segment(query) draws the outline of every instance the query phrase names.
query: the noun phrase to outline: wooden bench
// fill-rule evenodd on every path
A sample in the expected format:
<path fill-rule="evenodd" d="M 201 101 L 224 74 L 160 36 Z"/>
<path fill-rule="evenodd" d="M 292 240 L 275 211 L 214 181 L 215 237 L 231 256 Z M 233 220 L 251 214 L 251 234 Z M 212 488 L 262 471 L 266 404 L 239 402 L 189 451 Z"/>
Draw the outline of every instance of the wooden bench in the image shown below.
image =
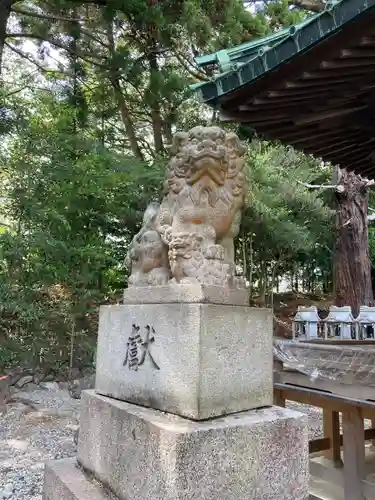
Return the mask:
<path fill-rule="evenodd" d="M 356 399 L 322 390 L 281 381 L 282 377 L 278 370 L 274 387 L 274 401 L 276 405 L 285 406 L 285 400 L 293 401 L 323 409 L 323 415 L 324 437 L 309 441 L 310 461 L 310 475 L 343 487 L 345 500 L 375 500 L 375 483 L 366 479 L 369 473 L 375 473 L 375 464 L 366 465 L 365 456 L 365 441 L 375 440 L 375 429 L 364 430 L 364 419 L 369 419 L 375 422 L 375 389 L 374 393 L 374 401 Z M 315 461 L 316 456 L 324 454 L 326 461 Z M 342 418 L 342 435 L 340 431 L 339 416 L 341 412 Z M 343 461 L 341 457 L 341 446 L 343 450 Z M 309 379 L 305 377 L 306 382 L 312 383 Z"/>

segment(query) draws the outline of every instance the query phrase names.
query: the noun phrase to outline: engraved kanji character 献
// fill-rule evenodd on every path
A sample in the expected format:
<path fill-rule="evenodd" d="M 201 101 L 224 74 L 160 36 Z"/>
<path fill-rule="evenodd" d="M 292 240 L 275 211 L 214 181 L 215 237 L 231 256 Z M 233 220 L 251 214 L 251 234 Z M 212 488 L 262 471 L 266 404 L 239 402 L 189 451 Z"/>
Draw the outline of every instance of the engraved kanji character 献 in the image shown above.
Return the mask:
<path fill-rule="evenodd" d="M 138 344 L 142 343 L 141 337 L 139 333 L 140 327 L 134 323 L 132 326 L 132 332 L 128 339 L 126 353 L 123 365 L 124 366 L 128 365 L 129 369 L 132 370 L 137 371 L 139 366 L 138 349 Z"/>
<path fill-rule="evenodd" d="M 142 351 L 138 364 L 138 366 L 140 366 L 144 363 L 147 353 L 153 367 L 157 370 L 160 370 L 160 368 L 155 361 L 150 351 L 150 346 L 155 340 L 154 336 L 155 332 L 154 328 L 149 325 L 146 325 L 145 329 L 146 331 L 144 340 L 141 343 Z"/>

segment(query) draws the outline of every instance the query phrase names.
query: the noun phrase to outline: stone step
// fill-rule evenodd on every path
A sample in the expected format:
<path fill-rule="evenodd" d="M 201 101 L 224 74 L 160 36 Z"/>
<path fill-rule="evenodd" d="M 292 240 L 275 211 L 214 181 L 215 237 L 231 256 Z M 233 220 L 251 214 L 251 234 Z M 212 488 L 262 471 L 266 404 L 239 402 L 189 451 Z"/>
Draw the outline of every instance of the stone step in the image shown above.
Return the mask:
<path fill-rule="evenodd" d="M 114 500 L 117 498 L 112 494 L 107 492 L 102 488 L 98 482 L 88 477 L 77 465 L 76 458 L 65 459 L 48 462 L 45 466 L 44 489 L 43 496 L 43 500 Z"/>
<path fill-rule="evenodd" d="M 45 469 L 45 476 L 43 500 L 117 500 L 118 497 L 105 491 L 98 482 L 91 480 L 76 464 L 76 458 L 71 459 L 67 459 L 52 461 L 46 464 Z M 321 498 L 311 494 L 310 493 L 309 500 L 321 500 Z"/>

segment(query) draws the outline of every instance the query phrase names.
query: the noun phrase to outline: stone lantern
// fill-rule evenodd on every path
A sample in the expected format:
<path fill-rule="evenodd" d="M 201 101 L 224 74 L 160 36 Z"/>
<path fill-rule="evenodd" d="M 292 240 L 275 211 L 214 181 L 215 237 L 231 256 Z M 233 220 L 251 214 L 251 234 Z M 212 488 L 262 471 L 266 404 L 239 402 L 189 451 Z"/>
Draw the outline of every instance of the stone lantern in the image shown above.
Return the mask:
<path fill-rule="evenodd" d="M 356 321 L 352 315 L 352 311 L 350 306 L 345 306 L 341 307 L 335 306 L 331 306 L 329 310 L 329 315 L 324 320 L 324 334 L 325 338 L 339 337 L 343 340 L 350 340 L 353 338 L 352 333 L 354 333 L 354 338 L 356 338 Z"/>
<path fill-rule="evenodd" d="M 306 340 L 318 338 L 318 327 L 320 320 L 317 310 L 316 306 L 308 307 L 301 307 L 299 306 L 296 314 L 293 320 L 293 339 L 300 337 L 304 337 Z"/>
<path fill-rule="evenodd" d="M 374 338 L 375 326 L 375 307 L 361 306 L 359 315 L 356 320 L 358 329 L 358 340 L 364 340 L 367 338 Z"/>

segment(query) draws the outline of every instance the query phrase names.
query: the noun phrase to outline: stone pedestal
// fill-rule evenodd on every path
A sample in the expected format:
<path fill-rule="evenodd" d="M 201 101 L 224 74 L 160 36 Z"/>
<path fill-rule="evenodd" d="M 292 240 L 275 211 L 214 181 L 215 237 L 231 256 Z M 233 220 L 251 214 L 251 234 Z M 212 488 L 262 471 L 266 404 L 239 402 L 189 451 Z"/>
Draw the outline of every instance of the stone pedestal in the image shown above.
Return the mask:
<path fill-rule="evenodd" d="M 103 395 L 199 420 L 240 411 L 272 405 L 273 367 L 272 342 L 272 314 L 270 310 L 237 306 L 188 303 L 172 304 L 158 304 L 103 306 L 100 312 L 99 333 L 97 354 L 96 391 Z"/>
<path fill-rule="evenodd" d="M 219 418 L 196 422 L 173 415 L 100 396 L 88 390 L 83 395 L 78 458 L 79 464 L 103 483 L 111 486 L 112 491 L 122 500 L 134 499 L 141 500 L 208 500 L 212 499 L 229 500 L 301 500 L 306 498 L 306 484 L 308 480 L 307 443 L 305 417 L 293 411 L 275 407 L 243 412 Z"/>
<path fill-rule="evenodd" d="M 249 308 L 242 304 L 242 299 L 228 294 L 222 303 L 210 303 L 210 299 L 226 296 L 224 291 L 199 287 L 201 302 L 196 301 L 191 287 L 184 287 L 175 295 L 181 302 L 176 301 L 170 289 L 163 294 L 160 286 L 155 293 L 164 300 L 157 304 L 150 299 L 143 304 L 132 303 L 101 308 L 100 319 L 95 390 L 83 392 L 77 466 L 70 461 L 51 463 L 46 467 L 44 500 L 105 500 L 111 498 L 125 500 L 308 500 L 308 449 L 306 417 L 293 411 L 273 406 L 272 312 L 268 310 Z"/>
<path fill-rule="evenodd" d="M 105 500 L 107 493 L 98 484 L 106 486 L 121 500 L 277 500 L 307 500 L 308 462 L 306 417 L 296 412 L 278 407 L 272 407 L 243 412 L 232 415 L 200 422 L 195 422 L 173 415 L 100 396 L 93 391 L 87 391 L 83 393 L 78 459 L 81 471 L 68 461 L 48 465 L 46 471 L 45 500 L 78 499 Z M 92 478 L 99 480 L 99 484 L 95 483 Z"/>

